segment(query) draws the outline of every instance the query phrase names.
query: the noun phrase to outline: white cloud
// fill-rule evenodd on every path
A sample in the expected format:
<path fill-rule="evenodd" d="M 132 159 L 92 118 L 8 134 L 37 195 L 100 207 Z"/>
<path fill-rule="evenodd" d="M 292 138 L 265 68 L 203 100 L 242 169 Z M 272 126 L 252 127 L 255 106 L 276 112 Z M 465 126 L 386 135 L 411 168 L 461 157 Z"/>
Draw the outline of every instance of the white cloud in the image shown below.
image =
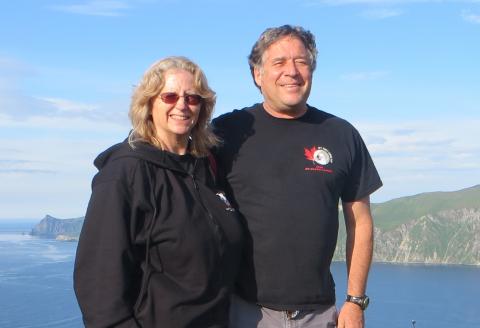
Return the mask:
<path fill-rule="evenodd" d="M 350 5 L 381 5 L 379 6 L 392 5 L 405 4 L 417 2 L 426 2 L 430 0 L 371 0 L 306 0 L 305 3 L 310 6 L 319 5 L 337 6 Z M 437 2 L 439 1 L 434 1 Z"/>
<path fill-rule="evenodd" d="M 0 56 L 0 125 L 2 120 L 15 121 L 24 121 L 33 118 L 38 119 L 41 117 L 63 117 L 68 118 L 77 117 L 94 121 L 102 121 L 115 122 L 123 126 L 128 121 L 127 117 L 128 107 L 127 98 L 123 99 L 124 95 L 117 94 L 113 101 L 106 102 L 88 103 L 56 96 L 47 95 L 35 97 L 25 93 L 21 86 L 26 79 L 34 76 L 38 78 L 42 78 L 35 69 L 20 61 L 6 57 Z"/>
<path fill-rule="evenodd" d="M 0 72 L 3 79 L 7 77 L 26 76 L 30 76 L 35 73 L 34 68 L 21 61 L 17 59 L 6 56 L 0 55 Z"/>
<path fill-rule="evenodd" d="M 69 5 L 57 5 L 52 7 L 52 9 L 65 12 L 84 15 L 99 16 L 122 16 L 127 8 L 131 8 L 127 1 L 109 0 L 92 0 L 86 2 L 77 4 Z"/>
<path fill-rule="evenodd" d="M 360 81 L 371 80 L 375 80 L 383 78 L 389 74 L 389 72 L 385 71 L 371 71 L 369 72 L 354 72 L 345 74 L 341 76 L 341 79 L 351 81 Z"/>
<path fill-rule="evenodd" d="M 305 2 L 311 5 L 320 4 L 322 4 L 336 6 L 344 5 L 359 4 L 382 4 L 397 3 L 401 1 L 402 0 L 308 0 Z"/>
<path fill-rule="evenodd" d="M 127 114 L 127 104 L 101 103 L 94 104 L 74 101 L 56 96 L 34 97 L 25 94 L 21 87 L 23 80 L 34 72 L 29 66 L 19 61 L 0 56 L 0 218 L 30 217 L 41 218 L 47 213 L 62 217 L 71 217 L 83 215 L 90 191 L 90 183 L 95 170 L 91 162 L 98 153 L 114 143 L 121 141 L 127 136 L 129 129 Z"/>
<path fill-rule="evenodd" d="M 124 139 L 128 132 L 128 125 L 120 125 L 106 121 L 94 121 L 80 117 L 30 117 L 22 121 L 14 120 L 5 115 L 0 115 L 0 129 L 3 133 L 0 143 L 0 218 L 12 217 L 30 217 L 39 218 L 48 213 L 60 217 L 75 217 L 83 214 L 89 197 L 91 180 L 96 171 L 92 163 L 97 154 L 109 146 Z M 365 140 L 385 185 L 371 197 L 374 202 L 384 201 L 397 197 L 415 194 L 420 192 L 457 190 L 480 183 L 480 144 L 475 140 L 480 140 L 480 119 L 464 120 L 433 119 L 429 121 L 416 121 L 354 122 Z M 16 135 L 10 135 L 9 131 L 15 131 Z"/>
<path fill-rule="evenodd" d="M 8 115 L 2 114 L 0 112 L 0 126 L 3 130 L 2 133 L 5 133 L 8 129 L 15 130 L 36 131 L 54 133 L 69 131 L 79 135 L 96 132 L 102 134 L 110 132 L 115 133 L 129 128 L 129 124 L 127 118 L 124 117 L 123 124 L 117 120 L 93 120 L 87 117 L 75 116 L 77 117 L 47 116 L 30 116 L 24 119 L 18 120 Z"/>
<path fill-rule="evenodd" d="M 22 121 L 15 120 L 0 114 L 0 128 L 2 135 L 0 139 L 0 211 L 0 218 L 30 217 L 35 218 L 42 218 L 46 213 L 61 217 L 74 217 L 83 215 L 90 192 L 90 186 L 91 180 L 96 171 L 92 163 L 95 157 L 102 151 L 114 143 L 120 142 L 127 136 L 129 127 L 103 121 L 96 122 L 78 117 L 73 118 L 55 117 L 30 117 Z"/>
<path fill-rule="evenodd" d="M 469 11 L 463 11 L 462 14 L 462 18 L 466 21 L 470 23 L 476 24 L 480 24 L 480 14 L 476 14 L 472 13 Z"/>
<path fill-rule="evenodd" d="M 28 160 L 12 159 L 4 159 L 0 158 L 0 174 L 6 174 L 4 173 L 13 174 L 21 173 L 26 174 L 36 174 L 40 173 L 45 174 L 50 174 L 55 172 L 51 170 L 36 168 L 35 166 L 39 164 Z"/>
<path fill-rule="evenodd" d="M 365 11 L 361 13 L 362 16 L 369 19 L 375 19 L 373 20 L 380 19 L 385 19 L 402 15 L 403 11 L 396 9 L 390 9 L 385 8 L 381 9 L 374 9 Z"/>
<path fill-rule="evenodd" d="M 98 109 L 100 107 L 97 105 L 80 103 L 65 99 L 57 98 L 38 98 L 41 100 L 45 101 L 50 104 L 55 108 L 56 108 L 59 113 L 74 113 L 78 114 L 89 113 Z"/>
<path fill-rule="evenodd" d="M 309 7 L 314 6 L 364 6 L 370 8 L 370 9 L 361 12 L 359 15 L 367 19 L 376 20 L 381 20 L 399 16 L 404 14 L 403 10 L 388 7 L 398 7 L 403 5 L 427 3 L 431 4 L 452 3 L 479 4 L 480 0 L 304 0 L 304 5 Z M 465 21 L 475 24 L 480 24 L 480 14 L 477 14 L 465 11 L 461 15 Z"/>
<path fill-rule="evenodd" d="M 398 122 L 360 123 L 356 124 L 363 136 L 384 182 L 384 187 L 374 196 L 379 200 L 384 201 L 392 198 L 430 191 L 444 191 L 460 189 L 480 183 L 480 144 L 474 140 L 480 140 L 480 119 L 464 120 L 445 120 Z"/>
<path fill-rule="evenodd" d="M 112 90 L 107 89 L 98 91 L 99 97 L 105 98 L 110 96 L 110 100 L 98 100 L 94 102 L 86 102 L 75 99 L 70 99 L 53 94 L 32 96 L 24 89 L 25 82 L 35 80 L 42 84 L 50 84 L 51 90 L 58 90 L 54 87 L 58 84 L 68 93 L 77 94 L 78 85 L 69 81 L 87 80 L 88 76 L 72 73 L 73 69 L 63 68 L 59 69 L 53 76 L 49 76 L 40 70 L 17 59 L 0 55 L 0 121 L 24 121 L 34 117 L 37 121 L 42 117 L 72 118 L 76 117 L 97 122 L 102 121 L 111 122 L 124 126 L 129 123 L 127 117 L 129 102 L 128 94 L 130 90 L 130 84 L 126 88 L 127 82 L 122 82 Z M 116 81 L 105 79 L 98 83 L 99 87 L 106 85 L 115 85 Z M 68 80 L 61 80 L 63 76 L 70 75 Z M 70 72 L 65 75 L 65 71 Z M 94 80 L 98 80 L 95 76 Z"/>
<path fill-rule="evenodd" d="M 480 2 L 479 0 L 307 0 L 305 3 L 308 5 L 316 5 L 321 4 L 334 6 L 349 5 L 397 5 L 417 3 L 476 3 Z"/>
<path fill-rule="evenodd" d="M 32 97 L 24 94 L 19 90 L 10 87 L 6 88 L 2 88 L 0 78 L 0 119 L 11 121 L 24 121 L 28 122 L 37 121 L 42 121 L 42 117 L 49 121 L 56 118 L 60 119 L 65 118 L 69 119 L 77 117 L 81 120 L 88 120 L 97 122 L 101 121 L 125 125 L 128 121 L 127 115 L 128 109 L 128 104 L 112 102 L 113 103 L 85 103 L 57 97 Z"/>
<path fill-rule="evenodd" d="M 43 110 L 42 105 L 37 101 L 31 97 L 24 95 L 21 90 L 20 86 L 24 80 L 35 75 L 36 73 L 35 69 L 31 67 L 27 64 L 16 59 L 0 55 L 0 114 L 8 114 L 13 115 L 18 119 L 22 119 L 30 114 L 32 108 L 36 108 L 36 110 Z"/>

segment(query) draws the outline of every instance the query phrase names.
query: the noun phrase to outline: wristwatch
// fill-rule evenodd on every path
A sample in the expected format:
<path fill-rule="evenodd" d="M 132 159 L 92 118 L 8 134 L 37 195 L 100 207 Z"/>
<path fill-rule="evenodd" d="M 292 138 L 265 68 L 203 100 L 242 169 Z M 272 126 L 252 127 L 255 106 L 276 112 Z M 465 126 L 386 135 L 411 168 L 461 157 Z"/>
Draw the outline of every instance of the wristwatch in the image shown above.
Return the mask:
<path fill-rule="evenodd" d="M 347 295 L 346 300 L 348 302 L 350 302 L 358 305 L 363 310 L 364 310 L 368 307 L 370 298 L 366 295 L 358 297 L 358 296 Z"/>

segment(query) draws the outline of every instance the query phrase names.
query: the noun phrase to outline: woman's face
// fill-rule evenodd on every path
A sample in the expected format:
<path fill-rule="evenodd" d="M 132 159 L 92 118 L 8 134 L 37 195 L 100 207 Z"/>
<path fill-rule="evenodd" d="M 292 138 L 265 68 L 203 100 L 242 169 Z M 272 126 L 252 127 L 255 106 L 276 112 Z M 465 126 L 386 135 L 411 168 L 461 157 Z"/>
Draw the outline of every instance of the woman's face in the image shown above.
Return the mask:
<path fill-rule="evenodd" d="M 162 141 L 167 144 L 171 142 L 187 142 L 190 132 L 197 122 L 202 107 L 203 101 L 198 95 L 194 85 L 194 78 L 191 73 L 180 69 L 170 69 L 165 74 L 165 83 L 159 95 L 153 98 L 152 103 L 152 116 L 157 135 Z"/>

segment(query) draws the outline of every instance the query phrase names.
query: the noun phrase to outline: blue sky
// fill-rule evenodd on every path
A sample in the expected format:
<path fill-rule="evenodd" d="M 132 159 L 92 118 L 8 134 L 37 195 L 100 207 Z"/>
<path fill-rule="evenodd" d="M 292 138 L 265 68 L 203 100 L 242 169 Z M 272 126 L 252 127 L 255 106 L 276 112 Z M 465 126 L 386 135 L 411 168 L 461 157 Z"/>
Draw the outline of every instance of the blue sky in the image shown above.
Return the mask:
<path fill-rule="evenodd" d="M 89 198 L 91 179 L 96 171 L 91 162 L 100 151 L 126 137 L 129 130 L 127 115 L 131 92 L 143 73 L 155 60 L 170 55 L 183 55 L 191 58 L 202 67 L 218 97 L 215 116 L 262 100 L 250 77 L 246 57 L 259 34 L 267 27 L 287 24 L 302 25 L 316 35 L 319 57 L 309 104 L 351 121 L 360 130 L 381 174 L 385 186 L 371 197 L 374 202 L 430 191 L 450 191 L 480 184 L 480 1 L 350 0 L 233 1 L 223 0 L 134 0 L 102 1 L 20 0 L 3 2 L 0 8 L 0 218 L 42 218 L 46 213 L 63 218 L 83 216 Z"/>

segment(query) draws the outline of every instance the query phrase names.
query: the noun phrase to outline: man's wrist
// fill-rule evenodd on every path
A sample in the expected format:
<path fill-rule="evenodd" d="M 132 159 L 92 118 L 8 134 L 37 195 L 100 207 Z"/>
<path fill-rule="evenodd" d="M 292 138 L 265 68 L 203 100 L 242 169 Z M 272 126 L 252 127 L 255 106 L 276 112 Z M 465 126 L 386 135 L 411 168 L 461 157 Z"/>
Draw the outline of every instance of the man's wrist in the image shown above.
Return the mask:
<path fill-rule="evenodd" d="M 363 310 L 364 310 L 368 307 L 370 299 L 369 298 L 367 295 L 359 296 L 347 295 L 346 300 L 346 302 L 349 302 L 357 305 Z"/>

